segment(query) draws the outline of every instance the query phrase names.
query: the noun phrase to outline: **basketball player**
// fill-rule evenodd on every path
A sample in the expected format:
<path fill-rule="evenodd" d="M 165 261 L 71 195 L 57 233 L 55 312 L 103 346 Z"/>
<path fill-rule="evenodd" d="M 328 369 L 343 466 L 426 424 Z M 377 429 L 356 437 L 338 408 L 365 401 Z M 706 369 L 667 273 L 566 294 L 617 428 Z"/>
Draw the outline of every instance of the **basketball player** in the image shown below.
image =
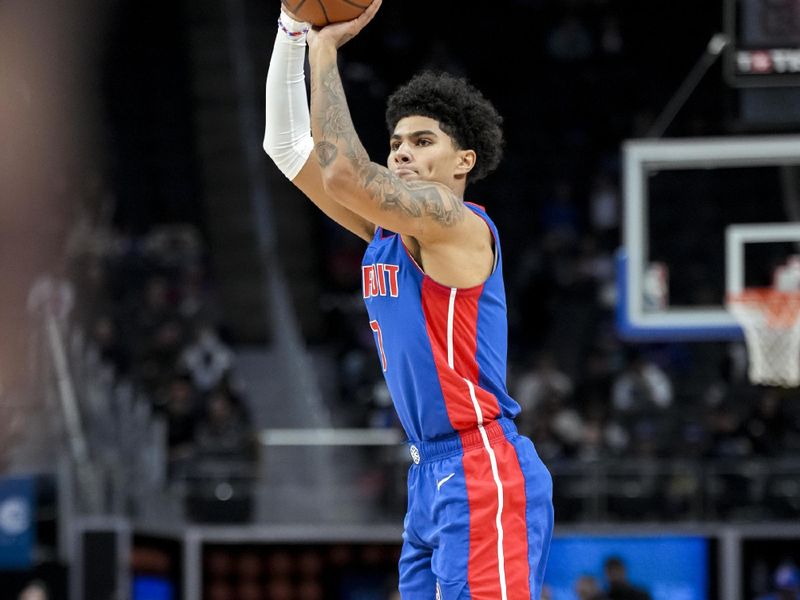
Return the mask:
<path fill-rule="evenodd" d="M 377 12 L 381 0 L 375 0 L 359 19 L 314 30 L 282 12 L 267 79 L 265 149 L 282 172 L 328 216 L 368 243 L 362 265 L 363 293 L 379 359 L 401 422 L 407 434 L 412 462 L 408 478 L 408 509 L 404 525 L 399 588 L 403 600 L 496 600 L 539 599 L 553 523 L 550 476 L 528 439 L 517 434 L 513 420 L 520 408 L 505 389 L 507 325 L 500 242 L 495 226 L 481 206 L 463 201 L 466 185 L 495 169 L 502 153 L 501 119 L 491 104 L 464 80 L 445 75 L 419 74 L 388 99 L 389 153 L 386 167 L 370 161 L 353 127 L 336 62 L 338 48 L 361 31 Z M 305 44 L 308 44 L 312 94 L 310 121 L 304 82 Z"/>

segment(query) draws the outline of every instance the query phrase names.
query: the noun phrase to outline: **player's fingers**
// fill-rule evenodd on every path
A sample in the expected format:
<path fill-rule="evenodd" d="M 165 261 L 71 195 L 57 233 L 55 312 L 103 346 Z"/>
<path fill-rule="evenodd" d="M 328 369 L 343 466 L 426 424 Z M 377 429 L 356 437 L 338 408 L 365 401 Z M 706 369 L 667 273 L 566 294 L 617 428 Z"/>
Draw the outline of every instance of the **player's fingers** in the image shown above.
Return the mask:
<path fill-rule="evenodd" d="M 363 13 L 356 18 L 354 24 L 359 31 L 364 27 L 372 20 L 382 4 L 382 0 L 373 0 Z"/>

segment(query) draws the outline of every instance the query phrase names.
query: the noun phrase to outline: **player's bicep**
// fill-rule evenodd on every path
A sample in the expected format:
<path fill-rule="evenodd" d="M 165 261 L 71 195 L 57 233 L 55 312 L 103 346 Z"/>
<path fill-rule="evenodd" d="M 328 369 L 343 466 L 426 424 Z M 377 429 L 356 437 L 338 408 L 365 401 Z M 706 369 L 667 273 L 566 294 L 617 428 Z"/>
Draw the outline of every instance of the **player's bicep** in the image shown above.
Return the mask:
<path fill-rule="evenodd" d="M 467 210 L 462 201 L 447 187 L 439 183 L 427 181 L 407 181 L 395 175 L 385 167 L 374 163 L 368 163 L 359 170 L 356 178 L 350 178 L 332 186 L 336 200 L 362 217 L 386 229 L 421 239 L 441 236 L 464 222 Z"/>
<path fill-rule="evenodd" d="M 337 223 L 368 242 L 372 239 L 375 229 L 375 224 L 349 209 L 329 196 L 324 187 L 320 167 L 316 158 L 312 154 L 292 181 L 292 183 L 306 195 L 320 210 Z"/>

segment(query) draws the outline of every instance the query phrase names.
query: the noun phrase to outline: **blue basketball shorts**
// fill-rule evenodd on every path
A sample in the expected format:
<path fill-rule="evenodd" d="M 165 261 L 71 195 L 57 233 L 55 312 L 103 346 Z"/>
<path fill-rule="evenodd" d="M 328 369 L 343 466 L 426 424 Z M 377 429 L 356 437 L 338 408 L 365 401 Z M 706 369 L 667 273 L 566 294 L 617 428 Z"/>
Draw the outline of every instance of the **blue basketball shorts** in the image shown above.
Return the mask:
<path fill-rule="evenodd" d="M 408 508 L 404 523 L 403 544 L 399 566 L 399 589 L 403 600 L 539 600 L 553 527 L 552 480 L 529 439 L 518 434 L 512 420 L 501 418 L 486 425 L 439 440 L 409 443 L 413 463 L 408 474 Z"/>

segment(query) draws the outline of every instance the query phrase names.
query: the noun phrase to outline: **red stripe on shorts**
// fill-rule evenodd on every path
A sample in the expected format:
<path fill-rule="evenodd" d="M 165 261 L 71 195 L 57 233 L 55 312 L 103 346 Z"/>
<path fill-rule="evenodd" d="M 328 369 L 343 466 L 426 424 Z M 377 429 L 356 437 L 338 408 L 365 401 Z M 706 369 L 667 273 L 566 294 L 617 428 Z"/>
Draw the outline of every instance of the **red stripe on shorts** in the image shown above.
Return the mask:
<path fill-rule="evenodd" d="M 498 543 L 497 515 L 499 506 L 498 488 L 493 474 L 488 450 L 484 447 L 466 452 L 462 460 L 465 476 L 470 514 L 470 542 L 468 568 L 468 584 L 472 600 L 498 600 L 502 598 L 500 579 L 500 557 Z M 530 570 L 528 556 L 525 481 L 513 445 L 504 438 L 493 445 L 499 475 L 502 486 L 503 504 L 501 519 L 503 534 L 502 554 L 507 600 L 530 600 Z"/>
<path fill-rule="evenodd" d="M 490 599 L 497 600 L 501 598 L 501 593 L 496 520 L 498 508 L 498 493 L 491 467 L 489 455 L 484 449 L 475 449 L 465 453 L 462 462 L 464 468 L 470 518 L 468 571 L 467 578 L 471 597 L 475 600 Z"/>
<path fill-rule="evenodd" d="M 514 446 L 507 440 L 503 440 L 494 447 L 498 468 L 504 491 L 504 506 L 502 516 L 502 524 L 504 532 L 505 575 L 507 584 L 508 600 L 530 600 L 530 569 L 528 549 L 526 509 L 527 503 L 525 481 Z"/>

